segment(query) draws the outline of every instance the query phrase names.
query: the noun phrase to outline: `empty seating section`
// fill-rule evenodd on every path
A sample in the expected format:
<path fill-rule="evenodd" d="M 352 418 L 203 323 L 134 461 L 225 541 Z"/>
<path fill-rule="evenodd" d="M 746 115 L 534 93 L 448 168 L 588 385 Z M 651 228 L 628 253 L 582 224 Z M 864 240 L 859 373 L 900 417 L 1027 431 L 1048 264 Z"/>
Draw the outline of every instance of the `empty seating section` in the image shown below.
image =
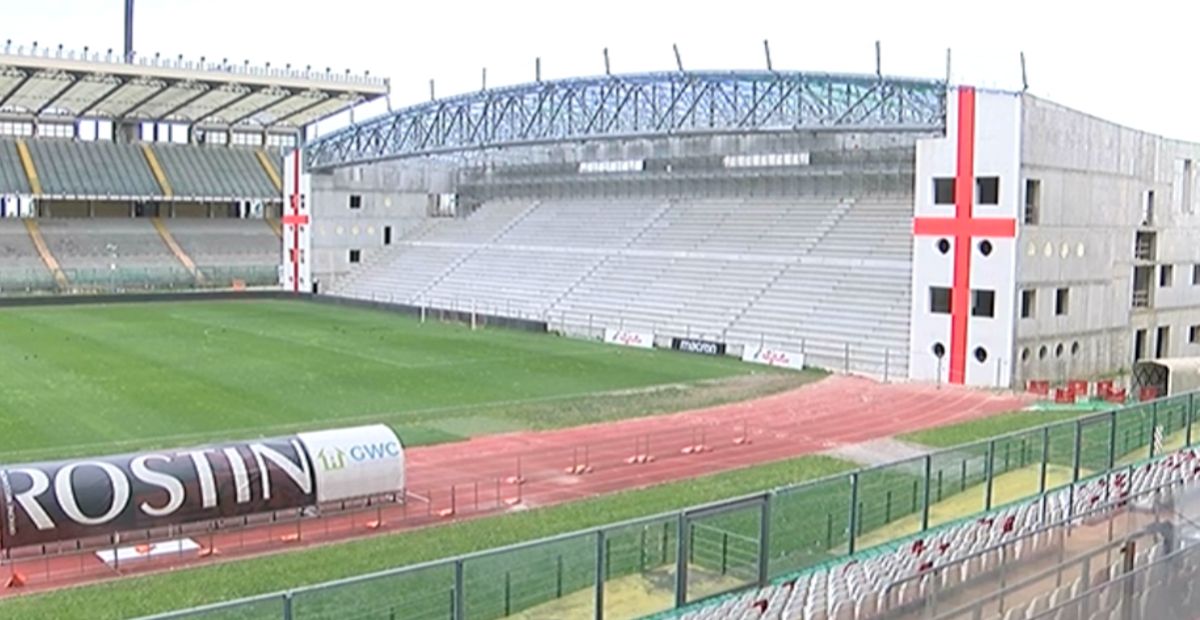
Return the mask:
<path fill-rule="evenodd" d="M 57 259 L 72 286 L 84 288 L 95 286 L 111 288 L 150 288 L 164 286 L 186 286 L 193 283 L 194 277 L 180 265 L 148 219 L 61 219 L 44 219 L 39 223 L 48 248 Z"/>
<path fill-rule="evenodd" d="M 621 246 L 645 226 L 646 222 L 662 206 L 651 203 L 633 202 L 606 202 L 598 203 L 576 202 L 554 202 L 542 205 L 525 215 L 519 225 L 508 230 L 495 242 L 512 246 L 528 245 L 555 246 L 561 240 L 564 248 L 595 248 L 606 249 Z"/>
<path fill-rule="evenodd" d="M 264 266 L 273 270 L 280 262 L 281 252 L 279 239 L 263 220 L 178 218 L 163 221 L 186 254 L 202 269 L 216 267 Z"/>
<path fill-rule="evenodd" d="M 5 218 L 0 220 L 0 293 L 13 290 L 36 289 L 50 288 L 54 285 L 54 281 L 38 254 L 23 221 Z"/>
<path fill-rule="evenodd" d="M 911 228 L 911 211 L 896 209 L 894 205 L 874 203 L 858 203 L 849 206 L 840 220 L 839 225 L 831 229 L 821 240 L 815 252 L 825 256 L 841 256 L 853 258 L 870 258 L 911 260 L 911 234 L 896 235 L 895 231 L 908 232 Z"/>
<path fill-rule="evenodd" d="M 1137 523 L 1120 516 L 1120 507 L 1105 506 L 1105 497 L 1115 501 L 1131 498 L 1135 505 L 1169 485 L 1190 485 L 1200 481 L 1200 470 L 1196 453 L 1189 449 L 1128 471 L 1115 471 L 1090 482 L 1080 482 L 1073 493 L 1069 487 L 903 541 L 887 551 L 867 553 L 809 570 L 777 583 L 681 613 L 682 620 L 711 620 L 733 618 L 745 620 L 862 620 L 873 618 L 973 617 L 988 620 L 1042 618 L 1044 613 L 1055 619 L 1116 618 L 1122 592 L 1114 591 L 1101 598 L 1093 595 L 1125 573 L 1123 556 L 1099 551 L 1090 556 L 1098 564 L 1081 564 L 1088 550 L 1101 548 L 1107 539 L 1089 539 L 1085 533 L 1068 535 L 1067 524 L 1097 519 L 1097 508 L 1136 527 Z M 1059 564 L 1072 561 L 1092 568 L 1094 575 L 1061 580 L 1053 577 L 1030 581 L 1030 587 L 1012 586 L 1022 580 Z M 1142 532 L 1134 568 L 1146 566 L 1170 552 L 1156 535 L 1153 541 Z M 1090 615 L 1072 616 L 1062 604 L 1084 595 L 1091 587 Z M 985 598 L 1010 585 L 1002 608 Z M 1071 551 L 1062 551 L 1068 539 L 1075 540 Z M 1146 606 L 1146 597 L 1138 594 L 1135 603 Z M 1013 569 L 1023 566 L 1034 570 L 1022 573 Z"/>
<path fill-rule="evenodd" d="M 0 194 L 27 194 L 31 191 L 28 180 L 20 160 L 15 142 L 10 140 L 0 140 Z"/>
<path fill-rule="evenodd" d="M 262 199 L 277 198 L 279 194 L 252 150 L 223 147 L 201 147 L 177 145 L 157 144 L 152 147 L 176 197 L 210 198 L 215 197 L 231 197 L 241 199 Z"/>
<path fill-rule="evenodd" d="M 640 238 L 646 248 L 668 251 L 727 252 L 736 253 L 794 255 L 808 252 L 818 239 L 823 229 L 845 206 L 794 203 L 740 201 L 685 202 L 674 206 L 668 216 L 655 221 Z"/>
<path fill-rule="evenodd" d="M 596 335 L 605 327 L 635 327 L 669 335 L 691 335 L 724 339 L 732 344 L 768 344 L 804 350 L 816 365 L 876 374 L 904 375 L 906 366 L 911 268 L 911 206 L 904 200 L 868 202 L 753 200 L 682 200 L 544 201 L 491 201 L 466 218 L 435 220 L 400 239 L 393 247 L 334 286 L 334 294 L 465 309 L 473 306 L 482 312 L 543 317 L 566 331 Z"/>
<path fill-rule="evenodd" d="M 618 255 L 610 258 L 590 277 L 569 293 L 552 312 L 569 325 L 583 326 L 585 321 L 589 324 L 643 329 L 670 334 L 699 336 L 722 339 L 734 318 L 746 309 L 754 295 L 763 289 L 783 266 L 779 263 L 694 257 L 666 257 L 659 255 Z"/>
<path fill-rule="evenodd" d="M 888 372 L 896 377 L 896 370 L 904 367 L 903 353 L 907 350 L 911 273 L 909 263 L 900 261 L 824 262 L 812 261 L 789 265 L 729 330 L 729 338 L 736 340 L 763 340 L 803 349 L 812 364 L 841 370 L 848 362 L 851 368 L 874 374 L 883 374 L 883 365 L 889 365 Z"/>
<path fill-rule="evenodd" d="M 31 140 L 27 142 L 45 194 L 59 196 L 118 196 L 122 197 L 159 196 L 162 192 L 147 163 L 139 145 L 107 142 L 91 142 L 60 140 Z"/>

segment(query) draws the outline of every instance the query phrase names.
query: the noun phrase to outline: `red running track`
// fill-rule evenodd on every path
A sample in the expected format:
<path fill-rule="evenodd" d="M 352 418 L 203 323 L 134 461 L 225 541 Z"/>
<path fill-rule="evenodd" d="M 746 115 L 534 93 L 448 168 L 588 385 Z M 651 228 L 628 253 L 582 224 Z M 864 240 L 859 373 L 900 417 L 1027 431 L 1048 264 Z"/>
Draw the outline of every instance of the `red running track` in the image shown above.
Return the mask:
<path fill-rule="evenodd" d="M 0 590 L 0 596 L 253 555 L 330 542 L 385 531 L 395 531 L 511 510 L 554 504 L 809 454 L 919 429 L 971 419 L 1020 408 L 1029 402 L 1024 396 L 1002 395 L 952 386 L 881 384 L 860 377 L 834 376 L 803 388 L 756 400 L 681 413 L 584 426 L 555 431 L 510 433 L 406 451 L 410 500 L 403 506 L 391 504 L 349 514 L 252 525 L 234 530 L 185 532 L 211 554 L 184 553 L 130 562 L 115 568 L 100 561 L 94 553 L 66 552 L 60 555 L 16 558 L 0 567 L 0 585 L 14 573 L 21 575 L 24 586 Z"/>

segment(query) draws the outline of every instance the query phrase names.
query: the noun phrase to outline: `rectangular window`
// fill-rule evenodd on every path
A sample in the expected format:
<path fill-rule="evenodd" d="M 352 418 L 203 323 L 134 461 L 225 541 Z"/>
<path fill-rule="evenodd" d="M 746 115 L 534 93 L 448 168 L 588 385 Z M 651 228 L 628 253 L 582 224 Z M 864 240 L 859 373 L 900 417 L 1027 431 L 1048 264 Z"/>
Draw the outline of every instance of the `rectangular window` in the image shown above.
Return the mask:
<path fill-rule="evenodd" d="M 1193 161 L 1190 159 L 1183 160 L 1181 199 L 1182 211 L 1187 214 L 1194 214 L 1194 209 L 1192 192 L 1193 178 Z"/>
<path fill-rule="evenodd" d="M 1173 284 L 1173 265 L 1161 265 L 1159 273 L 1159 284 L 1160 288 L 1170 288 Z"/>
<path fill-rule="evenodd" d="M 362 196 L 355 194 L 351 194 L 348 200 L 350 210 L 351 209 L 360 209 L 362 206 Z"/>
<path fill-rule="evenodd" d="M 1156 348 L 1155 356 L 1159 359 L 1163 359 L 1169 357 L 1170 351 L 1170 330 L 1169 326 L 1162 326 L 1157 329 Z"/>
<path fill-rule="evenodd" d="M 994 317 L 995 297 L 994 290 L 972 290 L 972 307 L 971 312 L 972 316 L 981 317 Z"/>
<path fill-rule="evenodd" d="M 1021 290 L 1021 299 L 1020 318 L 1031 318 L 1034 316 L 1036 304 L 1036 290 Z"/>
<path fill-rule="evenodd" d="M 1055 309 L 1056 316 L 1063 316 L 1068 314 L 1069 308 L 1069 288 L 1059 288 L 1056 290 Z"/>
<path fill-rule="evenodd" d="M 933 178 L 934 188 L 934 204 L 941 205 L 951 205 L 955 203 L 955 178 Z"/>
<path fill-rule="evenodd" d="M 1027 179 L 1025 185 L 1025 207 L 1023 220 L 1024 224 L 1031 225 L 1038 225 L 1040 217 L 1040 205 L 1041 181 L 1037 179 Z"/>
<path fill-rule="evenodd" d="M 1146 191 L 1144 204 L 1143 206 L 1144 210 L 1141 224 L 1144 226 L 1150 226 L 1154 224 L 1155 196 L 1155 191 L 1152 189 Z"/>
<path fill-rule="evenodd" d="M 1192 325 L 1189 329 L 1189 343 L 1194 344 L 1200 344 L 1200 325 Z"/>
<path fill-rule="evenodd" d="M 1145 329 L 1140 329 L 1135 332 L 1134 353 L 1134 362 L 1140 361 L 1144 358 L 1145 354 L 1146 339 L 1147 333 Z"/>
<path fill-rule="evenodd" d="M 976 179 L 976 203 L 982 205 L 995 205 L 999 204 L 999 177 L 980 177 Z"/>
<path fill-rule="evenodd" d="M 1192 272 L 1192 285 L 1195 286 L 1200 285 L 1200 264 L 1194 264 Z"/>
<path fill-rule="evenodd" d="M 930 287 L 930 312 L 940 314 L 949 314 L 951 311 L 952 292 L 950 288 L 940 287 Z"/>
<path fill-rule="evenodd" d="M 359 263 L 361 259 L 361 250 L 357 249 L 350 249 L 349 252 L 349 262 L 353 264 L 354 263 Z"/>

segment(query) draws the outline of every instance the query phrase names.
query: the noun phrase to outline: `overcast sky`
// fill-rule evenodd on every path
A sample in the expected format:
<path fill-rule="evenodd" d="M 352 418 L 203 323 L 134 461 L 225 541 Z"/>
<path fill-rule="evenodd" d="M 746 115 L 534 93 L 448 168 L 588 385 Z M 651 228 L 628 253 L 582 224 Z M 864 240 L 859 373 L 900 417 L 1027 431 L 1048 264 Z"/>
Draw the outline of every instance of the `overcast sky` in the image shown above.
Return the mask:
<path fill-rule="evenodd" d="M 1141 0 L 1137 2 L 1032 0 L 952 1 L 775 1 L 742 0 L 675 2 L 604 0 L 598 2 L 510 0 L 472 1 L 415 1 L 137 0 L 134 48 L 141 54 L 217 59 L 352 70 L 390 78 L 395 108 L 428 99 L 430 78 L 435 79 L 438 96 L 478 89 L 485 65 L 492 87 L 533 80 L 535 57 L 541 56 L 544 79 L 603 73 L 602 48 L 609 47 L 614 73 L 674 69 L 671 43 L 679 44 L 686 69 L 764 68 L 762 39 L 769 39 L 776 69 L 870 73 L 874 71 L 874 40 L 882 40 L 884 73 L 933 78 L 944 76 L 946 47 L 953 49 L 952 82 L 1020 89 L 1019 51 L 1026 52 L 1031 92 L 1122 124 L 1179 138 L 1200 140 L 1200 0 Z M 119 50 L 122 45 L 123 0 L 0 0 L 0 37 L 17 43 Z"/>

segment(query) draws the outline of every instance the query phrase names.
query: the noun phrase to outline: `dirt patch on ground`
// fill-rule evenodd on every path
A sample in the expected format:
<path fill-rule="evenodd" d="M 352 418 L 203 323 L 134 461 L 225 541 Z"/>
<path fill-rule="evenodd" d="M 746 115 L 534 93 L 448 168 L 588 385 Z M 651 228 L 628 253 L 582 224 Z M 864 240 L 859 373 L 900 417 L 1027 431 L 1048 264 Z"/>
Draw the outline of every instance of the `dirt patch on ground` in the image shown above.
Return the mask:
<path fill-rule="evenodd" d="M 864 442 L 842 446 L 825 452 L 825 454 L 857 463 L 864 466 L 872 466 L 893 463 L 924 456 L 931 452 L 930 448 L 892 438 L 881 438 Z"/>

